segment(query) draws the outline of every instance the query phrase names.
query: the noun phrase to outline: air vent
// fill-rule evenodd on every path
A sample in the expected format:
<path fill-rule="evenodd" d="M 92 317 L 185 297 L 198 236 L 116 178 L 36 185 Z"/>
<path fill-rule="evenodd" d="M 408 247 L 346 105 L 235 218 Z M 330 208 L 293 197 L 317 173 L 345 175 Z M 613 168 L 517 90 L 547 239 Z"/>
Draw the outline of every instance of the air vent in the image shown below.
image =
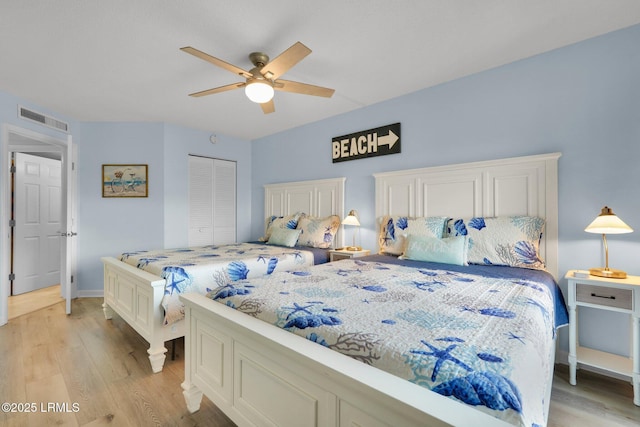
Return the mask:
<path fill-rule="evenodd" d="M 69 127 L 68 123 L 59 120 L 54 118 L 32 110 L 27 109 L 21 106 L 18 106 L 18 117 L 35 122 L 54 129 L 68 133 L 69 131 Z"/>

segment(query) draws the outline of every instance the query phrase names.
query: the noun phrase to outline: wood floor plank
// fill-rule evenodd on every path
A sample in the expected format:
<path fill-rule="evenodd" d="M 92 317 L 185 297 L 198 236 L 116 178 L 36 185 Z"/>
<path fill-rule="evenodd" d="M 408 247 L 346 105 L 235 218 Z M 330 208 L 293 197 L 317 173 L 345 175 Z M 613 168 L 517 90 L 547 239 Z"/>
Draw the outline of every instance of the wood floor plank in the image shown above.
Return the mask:
<path fill-rule="evenodd" d="M 84 346 L 75 346 L 59 352 L 58 357 L 60 368 L 65 380 L 71 401 L 77 403 L 81 409 L 76 415 L 79 425 L 88 424 L 100 419 L 109 420 L 114 418 L 113 412 L 117 406 L 111 392 L 99 372 L 94 365 Z"/>
<path fill-rule="evenodd" d="M 609 377 L 584 370 L 578 370 L 577 385 L 573 386 L 569 384 L 569 370 L 567 365 L 556 365 L 554 376 L 550 413 L 549 426 L 581 425 L 579 427 L 622 426 L 640 426 L 640 407 L 633 405 L 633 388 L 629 382 Z M 572 424 L 567 424 L 570 420 Z"/>
<path fill-rule="evenodd" d="M 0 418 L 1 422 L 0 425 L 4 427 L 29 427 L 28 413 L 13 413 L 11 414 L 7 414 L 8 416 L 5 421 L 1 416 Z"/>
<path fill-rule="evenodd" d="M 60 286 L 59 284 L 18 295 L 8 297 L 8 319 L 10 320 L 55 304 L 64 300 L 61 295 Z"/>
<path fill-rule="evenodd" d="M 60 373 L 27 383 L 27 402 L 33 402 L 38 406 L 35 411 L 28 414 L 29 426 L 78 426 L 78 424 L 75 413 L 81 409 L 73 405 L 77 402 L 71 401 L 63 376 Z"/>
<path fill-rule="evenodd" d="M 80 335 L 85 347 L 97 369 L 103 377 L 116 379 L 129 377 L 133 371 L 137 370 L 137 361 L 133 353 L 142 351 L 139 342 L 132 346 L 126 336 L 123 336 L 119 329 L 113 325 L 113 322 L 105 319 L 102 324 L 102 327 L 89 330 L 81 331 Z M 115 347 L 112 343 L 118 343 Z"/>
<path fill-rule="evenodd" d="M 111 427 L 115 426 L 122 427 L 137 427 L 136 425 L 132 424 L 128 418 L 124 414 L 119 411 L 114 411 L 116 412 L 105 415 L 85 424 L 81 424 L 82 427 L 102 427 L 107 426 Z"/>
<path fill-rule="evenodd" d="M 101 298 L 85 298 L 72 301 L 72 315 L 66 316 L 62 303 L 14 319 L 0 329 L 0 401 L 22 402 L 34 399 L 40 402 L 65 402 L 79 404 L 78 413 L 0 414 L 0 426 L 38 427 L 48 425 L 92 427 L 108 426 L 168 426 L 191 427 L 197 426 L 230 427 L 235 426 L 210 400 L 204 397 L 199 411 L 191 415 L 187 410 L 180 385 L 184 377 L 184 339 L 176 340 L 177 359 L 170 360 L 170 343 L 164 370 L 153 375 L 146 352 L 148 344 L 117 315 L 111 321 L 104 318 Z M 556 365 L 548 427 L 600 427 L 604 426 L 623 427 L 640 425 L 640 408 L 632 404 L 633 392 L 630 383 L 582 370 L 578 371 L 578 383 L 575 387 L 568 384 L 568 366 Z"/>
<path fill-rule="evenodd" d="M 0 327 L 0 396 L 3 402 L 16 402 L 25 401 L 26 396 L 24 364 L 24 358 L 20 325 L 15 322 Z M 4 421 L 5 414 L 0 412 L 0 421 Z"/>

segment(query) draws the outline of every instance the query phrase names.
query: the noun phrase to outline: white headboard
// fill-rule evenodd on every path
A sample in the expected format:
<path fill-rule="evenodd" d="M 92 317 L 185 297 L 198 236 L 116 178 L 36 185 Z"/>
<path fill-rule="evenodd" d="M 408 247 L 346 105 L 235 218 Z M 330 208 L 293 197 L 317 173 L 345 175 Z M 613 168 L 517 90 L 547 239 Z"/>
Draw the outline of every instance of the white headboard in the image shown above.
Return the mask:
<path fill-rule="evenodd" d="M 281 216 L 292 214 L 298 212 L 303 212 L 312 216 L 321 217 L 337 215 L 342 219 L 344 215 L 344 190 L 346 177 L 329 179 L 289 182 L 265 185 L 265 218 L 272 215 Z M 339 228 L 334 244 L 340 247 L 344 246 L 342 227 Z"/>
<path fill-rule="evenodd" d="M 541 252 L 548 271 L 557 279 L 558 269 L 558 184 L 557 163 L 561 153 L 548 154 L 460 164 L 375 174 L 376 219 L 386 215 L 471 217 L 476 216 L 492 217 L 497 216 L 520 215 L 537 216 L 545 219 L 546 223 Z"/>

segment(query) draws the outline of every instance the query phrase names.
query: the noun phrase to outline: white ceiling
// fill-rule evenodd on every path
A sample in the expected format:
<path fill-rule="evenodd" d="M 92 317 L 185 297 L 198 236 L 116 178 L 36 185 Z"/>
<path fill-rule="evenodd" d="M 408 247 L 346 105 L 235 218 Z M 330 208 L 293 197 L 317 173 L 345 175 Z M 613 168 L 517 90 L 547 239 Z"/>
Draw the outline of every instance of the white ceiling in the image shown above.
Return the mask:
<path fill-rule="evenodd" d="M 260 1 L 170 0 L 0 0 L 0 89 L 80 121 L 166 122 L 250 140 L 363 107 L 615 30 L 640 23 L 640 1 L 636 0 L 281 0 Z M 298 40 L 314 51 L 281 78 L 334 88 L 336 92 L 330 99 L 276 91 L 274 114 L 265 115 L 257 104 L 250 103 L 241 89 L 200 98 L 188 97 L 189 93 L 241 81 L 231 73 L 178 50 L 184 46 L 192 46 L 246 70 L 252 68 L 247 54 L 260 50 L 274 58 Z"/>

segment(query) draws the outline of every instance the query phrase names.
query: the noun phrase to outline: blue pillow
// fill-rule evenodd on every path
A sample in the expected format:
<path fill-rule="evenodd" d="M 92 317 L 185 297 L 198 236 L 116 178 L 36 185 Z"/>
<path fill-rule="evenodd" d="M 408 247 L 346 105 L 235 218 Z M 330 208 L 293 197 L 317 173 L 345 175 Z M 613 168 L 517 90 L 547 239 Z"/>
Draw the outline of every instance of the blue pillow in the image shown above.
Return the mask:
<path fill-rule="evenodd" d="M 272 230 L 269 240 L 265 243 L 282 246 L 291 247 L 295 246 L 298 240 L 301 230 L 296 229 L 280 228 L 276 228 Z"/>
<path fill-rule="evenodd" d="M 404 253 L 398 258 L 422 261 L 434 262 L 457 265 L 468 265 L 467 261 L 468 243 L 467 237 L 463 236 L 450 237 L 441 239 L 427 236 L 411 235 L 406 236 L 406 243 Z"/>

